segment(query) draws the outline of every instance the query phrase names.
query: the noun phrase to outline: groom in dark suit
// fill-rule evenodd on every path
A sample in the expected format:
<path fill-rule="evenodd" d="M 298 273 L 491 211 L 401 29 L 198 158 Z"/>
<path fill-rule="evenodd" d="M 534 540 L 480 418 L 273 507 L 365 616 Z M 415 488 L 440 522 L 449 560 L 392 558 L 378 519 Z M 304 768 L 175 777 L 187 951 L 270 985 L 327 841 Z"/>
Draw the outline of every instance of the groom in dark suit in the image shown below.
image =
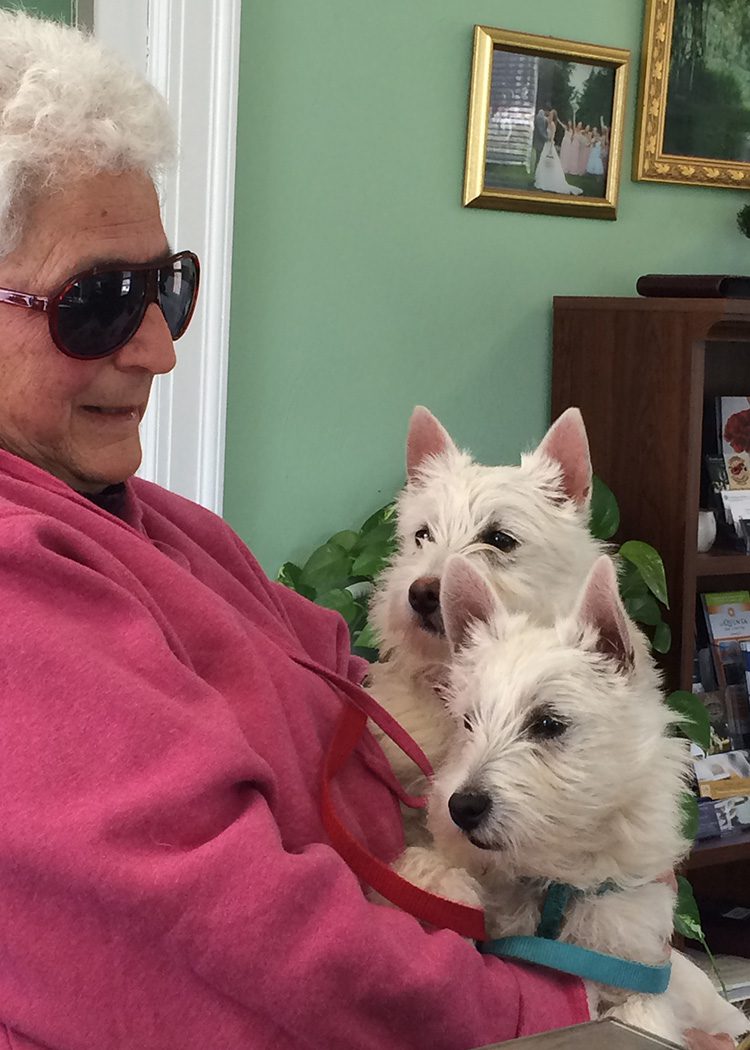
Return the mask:
<path fill-rule="evenodd" d="M 547 140 L 547 120 L 551 107 L 548 103 L 544 107 L 540 107 L 534 119 L 533 140 L 533 146 L 535 154 L 534 166 L 538 163 L 540 157 Z"/>

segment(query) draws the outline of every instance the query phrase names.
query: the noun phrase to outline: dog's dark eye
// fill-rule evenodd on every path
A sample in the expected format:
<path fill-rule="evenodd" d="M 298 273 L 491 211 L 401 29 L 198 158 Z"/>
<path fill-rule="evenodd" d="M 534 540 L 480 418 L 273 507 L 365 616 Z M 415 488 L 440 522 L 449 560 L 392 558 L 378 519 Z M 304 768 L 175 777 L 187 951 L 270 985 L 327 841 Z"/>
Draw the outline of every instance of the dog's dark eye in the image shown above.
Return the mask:
<path fill-rule="evenodd" d="M 480 538 L 481 542 L 494 547 L 503 552 L 509 552 L 518 546 L 518 541 L 508 533 L 495 527 L 490 527 L 481 534 Z"/>
<path fill-rule="evenodd" d="M 418 547 L 422 546 L 423 542 L 432 542 L 432 536 L 428 526 L 422 526 L 415 534 L 414 538 Z"/>
<path fill-rule="evenodd" d="M 528 733 L 533 739 L 540 740 L 549 740 L 557 738 L 563 734 L 568 728 L 568 724 L 560 719 L 555 717 L 548 711 L 538 713 L 529 724 L 527 728 Z"/>
<path fill-rule="evenodd" d="M 463 721 L 464 726 L 469 732 L 473 732 L 474 727 L 472 722 L 469 716 L 465 714 Z"/>

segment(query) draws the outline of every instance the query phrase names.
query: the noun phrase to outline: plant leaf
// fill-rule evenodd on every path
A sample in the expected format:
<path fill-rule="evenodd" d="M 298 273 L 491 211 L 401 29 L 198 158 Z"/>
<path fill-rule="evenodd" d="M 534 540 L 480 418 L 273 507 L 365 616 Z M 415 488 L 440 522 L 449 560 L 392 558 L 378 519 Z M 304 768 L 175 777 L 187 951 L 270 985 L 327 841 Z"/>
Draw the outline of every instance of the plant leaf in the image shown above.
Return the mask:
<path fill-rule="evenodd" d="M 387 520 L 374 523 L 366 533 L 361 534 L 359 540 L 352 550 L 354 559 L 352 571 L 355 576 L 372 579 L 383 570 L 394 551 L 396 543 L 393 521 Z"/>
<path fill-rule="evenodd" d="M 693 842 L 697 834 L 699 823 L 699 816 L 698 803 L 695 795 L 686 789 L 682 794 L 681 801 L 681 805 L 683 818 L 682 823 L 682 833 L 688 841 Z"/>
<path fill-rule="evenodd" d="M 697 905 L 689 882 L 682 876 L 678 876 L 678 892 L 675 906 L 674 917 L 675 930 L 683 936 L 692 939 L 703 940 L 704 936 Z"/>
<path fill-rule="evenodd" d="M 359 540 L 359 534 L 352 530 L 343 530 L 331 536 L 328 542 L 336 545 L 348 552 L 352 550 Z"/>
<path fill-rule="evenodd" d="M 302 571 L 301 567 L 290 561 L 283 563 L 277 574 L 276 581 L 293 590 L 297 590 Z"/>
<path fill-rule="evenodd" d="M 364 577 L 371 579 L 378 575 L 386 565 L 390 556 L 390 552 L 374 548 L 365 550 L 356 557 L 352 567 L 353 576 Z"/>
<path fill-rule="evenodd" d="M 319 594 L 324 593 L 332 589 L 345 587 L 351 580 L 352 558 L 350 554 L 337 544 L 328 541 L 312 553 L 302 570 L 300 582 L 309 587 L 313 587 Z"/>
<path fill-rule="evenodd" d="M 695 939 L 700 942 L 708 957 L 715 975 L 720 985 L 724 998 L 728 1000 L 728 993 L 715 959 L 706 941 L 700 918 L 699 912 L 690 883 L 682 876 L 678 876 L 678 891 L 674 914 L 674 925 L 676 932 L 690 939 Z"/>
<path fill-rule="evenodd" d="M 700 746 L 706 752 L 710 745 L 710 724 L 708 712 L 698 696 L 686 690 L 676 690 L 666 697 L 667 706 L 677 715 L 675 722 L 683 735 Z"/>
<path fill-rule="evenodd" d="M 372 649 L 377 649 L 378 641 L 372 627 L 368 621 L 364 627 L 353 639 L 353 643 L 357 648 Z"/>
<path fill-rule="evenodd" d="M 651 642 L 653 649 L 660 654 L 668 653 L 671 647 L 671 629 L 667 623 L 662 620 L 656 624 L 654 633 Z"/>
<path fill-rule="evenodd" d="M 664 566 L 661 556 L 650 544 L 636 540 L 626 541 L 620 548 L 619 554 L 636 567 L 649 589 L 662 604 L 669 608 L 668 596 Z"/>
<path fill-rule="evenodd" d="M 662 618 L 659 606 L 635 565 L 624 559 L 618 559 L 618 581 L 620 593 L 629 616 L 637 622 L 654 627 L 651 643 L 652 648 L 658 653 L 667 653 L 671 647 L 671 628 Z"/>
<path fill-rule="evenodd" d="M 348 590 L 337 588 L 328 591 L 318 597 L 318 604 L 339 612 L 350 626 L 355 623 L 364 614 L 364 609 L 354 599 Z"/>
<path fill-rule="evenodd" d="M 379 657 L 379 653 L 377 649 L 372 649 L 352 644 L 352 652 L 356 655 L 366 660 L 370 663 L 374 663 L 378 661 Z"/>
<path fill-rule="evenodd" d="M 656 626 L 662 619 L 659 607 L 653 596 L 650 593 L 646 592 L 641 595 L 625 598 L 624 603 L 627 612 L 630 617 L 637 622 L 649 626 Z"/>
<path fill-rule="evenodd" d="M 605 483 L 594 474 L 593 478 L 590 511 L 589 530 L 594 537 L 603 540 L 609 540 L 619 528 L 620 518 L 619 508 L 615 496 Z"/>
<path fill-rule="evenodd" d="M 391 522 L 385 521 L 376 524 L 366 532 L 361 532 L 353 550 L 354 553 L 359 553 L 364 550 L 376 548 L 386 550 L 390 553 L 395 547 L 395 532 Z"/>
<path fill-rule="evenodd" d="M 302 578 L 302 570 L 299 566 L 292 562 L 286 562 L 282 566 L 277 575 L 277 581 L 290 589 L 295 591 L 306 598 L 314 601 L 316 597 L 316 592 L 315 588 L 305 584 Z"/>
<path fill-rule="evenodd" d="M 395 533 L 395 526 L 396 506 L 395 501 L 393 501 L 380 508 L 369 517 L 362 525 L 359 530 L 360 535 L 363 536 L 379 525 L 389 524 L 392 532 Z"/>
<path fill-rule="evenodd" d="M 618 579 L 618 583 L 621 596 L 624 600 L 630 597 L 641 597 L 650 593 L 646 584 L 639 572 L 633 564 L 623 559 L 617 559 Z"/>

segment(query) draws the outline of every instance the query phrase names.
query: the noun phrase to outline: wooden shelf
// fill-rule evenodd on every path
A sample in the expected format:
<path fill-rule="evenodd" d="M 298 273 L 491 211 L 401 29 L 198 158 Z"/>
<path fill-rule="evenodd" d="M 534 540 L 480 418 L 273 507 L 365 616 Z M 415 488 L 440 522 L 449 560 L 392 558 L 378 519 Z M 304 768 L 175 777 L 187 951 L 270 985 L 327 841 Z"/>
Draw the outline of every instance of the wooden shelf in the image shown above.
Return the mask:
<path fill-rule="evenodd" d="M 737 550 L 728 550 L 715 549 L 704 553 L 698 553 L 696 557 L 696 578 L 704 578 L 720 576 L 729 576 L 745 574 L 750 575 L 750 555 Z"/>
<path fill-rule="evenodd" d="M 700 841 L 696 843 L 684 866 L 684 870 L 688 872 L 718 864 L 723 864 L 735 861 L 750 860 L 750 831 L 736 831 L 719 837 Z"/>
<path fill-rule="evenodd" d="M 750 300 L 637 297 L 556 297 L 553 305 L 552 419 L 571 406 L 578 406 L 585 420 L 595 473 L 614 491 L 620 510 L 620 527 L 615 542 L 635 538 L 651 544 L 662 555 L 670 598 L 671 650 L 660 659 L 667 690 L 691 687 L 695 651 L 697 596 L 708 591 L 750 589 L 750 556 L 731 547 L 732 538 L 719 535 L 712 551 L 700 554 L 695 549 L 701 492 L 706 405 L 719 395 L 747 395 L 750 372 Z M 697 896 L 724 897 L 750 907 L 750 833 L 739 832 L 697 844 L 684 865 Z"/>
<path fill-rule="evenodd" d="M 706 315 L 712 326 L 718 324 L 728 329 L 737 325 L 746 326 L 750 319 L 750 299 L 714 298 L 707 299 L 688 297 L 608 297 L 604 296 L 584 297 L 555 296 L 553 300 L 555 309 L 561 311 L 581 311 L 591 314 L 609 314 L 623 312 L 647 315 L 666 313 L 683 316 L 693 314 Z M 745 326 L 745 336 L 750 336 Z"/>

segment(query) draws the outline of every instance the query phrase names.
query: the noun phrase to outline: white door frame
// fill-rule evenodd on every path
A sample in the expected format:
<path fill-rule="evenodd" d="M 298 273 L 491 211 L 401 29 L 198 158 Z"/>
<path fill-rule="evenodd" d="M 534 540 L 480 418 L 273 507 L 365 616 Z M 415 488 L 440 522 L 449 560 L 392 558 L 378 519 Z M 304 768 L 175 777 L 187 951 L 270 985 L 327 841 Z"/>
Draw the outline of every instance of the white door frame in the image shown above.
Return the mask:
<path fill-rule="evenodd" d="M 178 365 L 174 373 L 157 378 L 142 433 L 144 456 L 140 474 L 221 514 L 223 497 L 230 302 L 241 0 L 92 0 L 95 34 L 126 57 L 166 96 L 177 130 L 180 154 L 177 168 L 166 176 L 160 187 L 165 227 L 174 250 L 189 248 L 198 252 L 202 265 L 201 299 L 190 328 L 177 345 Z M 91 0 L 78 0 L 80 20 L 90 19 Z"/>

